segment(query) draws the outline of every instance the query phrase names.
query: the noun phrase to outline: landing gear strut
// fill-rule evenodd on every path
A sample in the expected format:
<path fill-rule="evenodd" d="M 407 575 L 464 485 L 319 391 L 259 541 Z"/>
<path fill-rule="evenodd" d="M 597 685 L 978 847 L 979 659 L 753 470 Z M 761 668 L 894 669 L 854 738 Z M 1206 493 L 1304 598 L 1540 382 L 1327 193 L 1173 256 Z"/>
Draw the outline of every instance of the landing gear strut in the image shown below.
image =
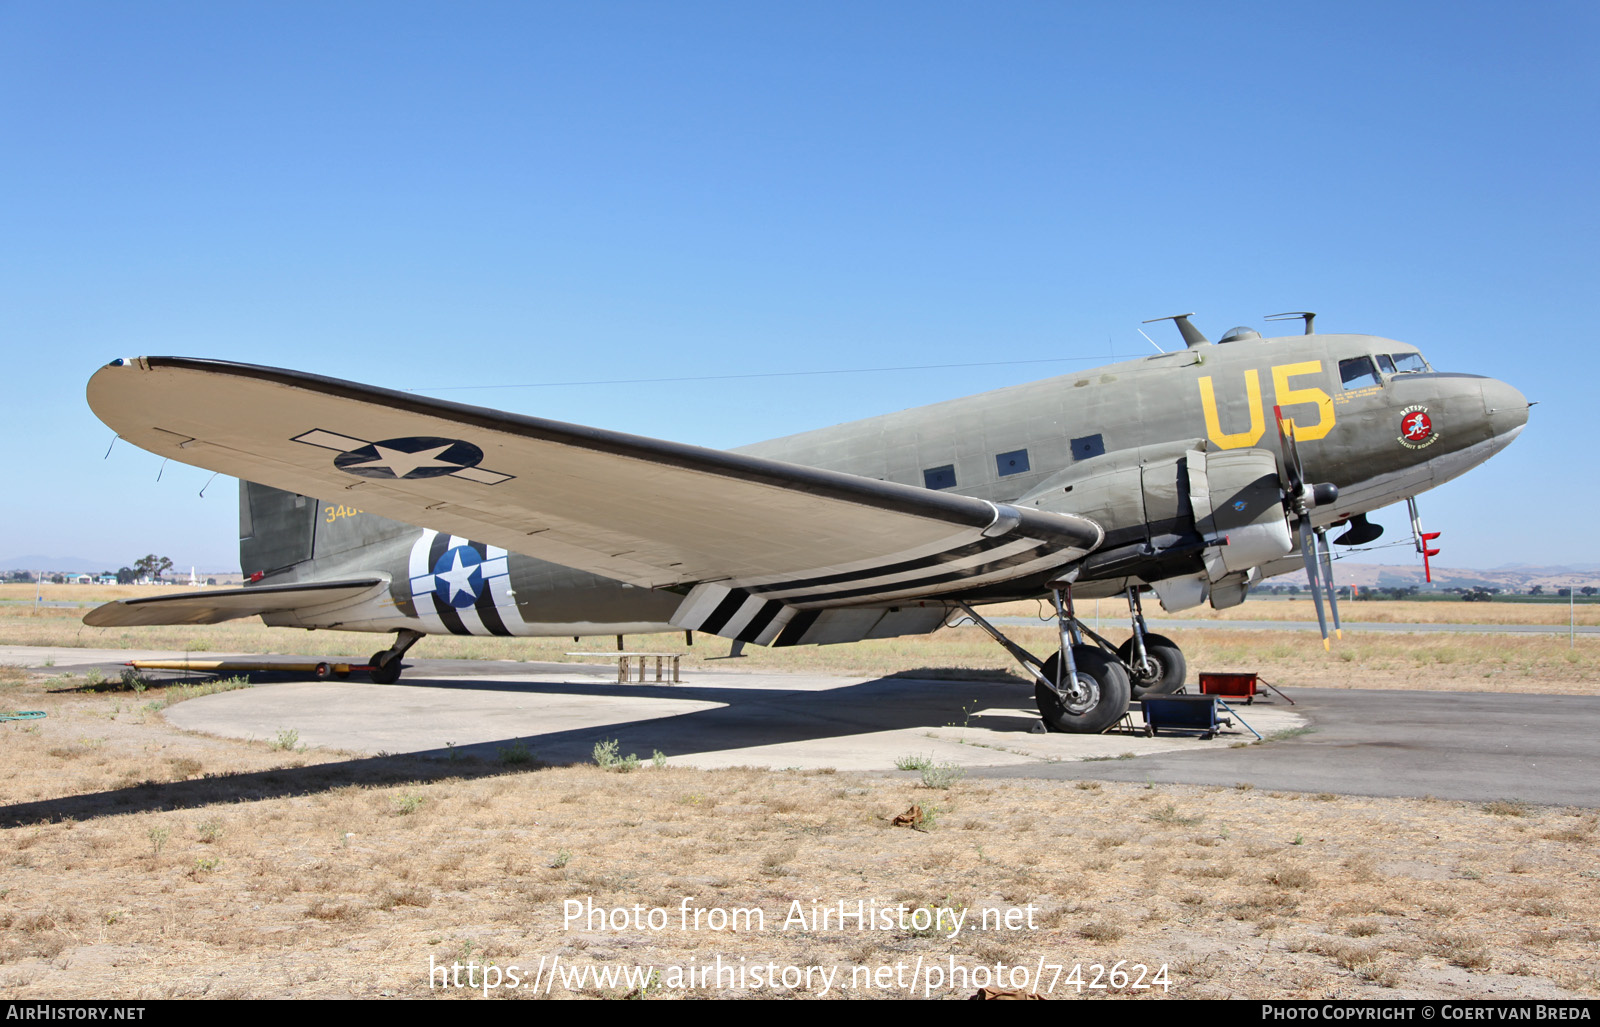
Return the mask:
<path fill-rule="evenodd" d="M 1130 701 L 1130 685 L 1127 672 L 1102 639 L 1103 649 L 1083 642 L 1083 628 L 1074 613 L 1069 587 L 1064 597 L 1061 589 L 1053 592 L 1060 631 L 1059 650 L 1043 662 L 1010 640 L 964 603 L 957 604 L 977 625 L 991 635 L 1035 680 L 1035 701 L 1047 730 L 1070 733 L 1100 733 L 1118 722 L 1126 712 Z"/>
<path fill-rule="evenodd" d="M 1120 721 L 1132 699 L 1176 692 L 1184 684 L 1187 663 L 1179 647 L 1167 637 L 1146 631 L 1138 587 L 1127 588 L 1133 635 L 1119 647 L 1088 628 L 1076 616 L 1069 585 L 1052 591 L 1060 638 L 1059 650 L 1043 662 L 1010 640 L 962 601 L 955 604 L 1001 645 L 1035 680 L 1035 702 L 1048 730 L 1073 733 L 1099 733 Z"/>
<path fill-rule="evenodd" d="M 402 629 L 398 631 L 395 643 L 391 648 L 374 653 L 368 660 L 371 667 L 370 676 L 372 682 L 380 684 L 393 684 L 399 679 L 402 669 L 401 658 L 408 649 L 424 636 L 423 633 L 408 629 Z"/>
<path fill-rule="evenodd" d="M 1116 650 L 1117 656 L 1128 669 L 1133 699 L 1141 699 L 1146 695 L 1172 694 L 1183 685 L 1186 674 L 1186 661 L 1178 646 L 1167 637 L 1147 632 L 1143 615 L 1139 588 L 1130 586 L 1127 591 L 1133 635 Z"/>

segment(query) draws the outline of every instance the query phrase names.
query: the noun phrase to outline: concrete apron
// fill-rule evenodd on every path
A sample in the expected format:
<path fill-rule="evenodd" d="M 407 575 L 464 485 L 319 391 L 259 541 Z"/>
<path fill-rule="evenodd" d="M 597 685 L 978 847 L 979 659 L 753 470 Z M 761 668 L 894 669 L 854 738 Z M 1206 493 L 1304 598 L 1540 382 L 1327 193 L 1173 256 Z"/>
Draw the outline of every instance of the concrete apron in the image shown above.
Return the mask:
<path fill-rule="evenodd" d="M 612 670 L 507 664 L 503 673 L 450 674 L 447 661 L 425 661 L 408 669 L 400 684 L 385 686 L 356 681 L 272 683 L 188 700 L 164 711 L 169 721 L 180 728 L 233 738 L 273 741 L 281 731 L 296 730 L 301 745 L 364 754 L 453 753 L 496 759 L 523 749 L 536 759 L 555 764 L 591 761 L 595 743 L 615 739 L 623 756 L 633 752 L 646 762 L 659 750 L 671 765 L 711 768 L 736 766 L 873 771 L 893 770 L 897 760 L 913 755 L 974 768 L 1122 758 L 1150 754 L 1222 749 L 1255 739 L 1236 719 L 1234 726 L 1210 741 L 1190 736 L 1144 737 L 1137 706 L 1131 718 L 1138 732 L 1089 736 L 1039 733 L 1030 688 L 1002 683 L 693 671 L 681 685 L 617 684 Z M 1300 727 L 1306 720 L 1285 703 L 1259 703 L 1235 711 L 1262 735 Z"/>

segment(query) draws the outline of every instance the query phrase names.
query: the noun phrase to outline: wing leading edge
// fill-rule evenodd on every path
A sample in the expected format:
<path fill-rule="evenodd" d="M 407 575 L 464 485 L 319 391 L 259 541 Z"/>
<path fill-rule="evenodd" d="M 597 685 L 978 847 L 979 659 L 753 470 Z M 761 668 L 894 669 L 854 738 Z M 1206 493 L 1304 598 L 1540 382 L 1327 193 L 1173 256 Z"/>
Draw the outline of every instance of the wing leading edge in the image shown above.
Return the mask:
<path fill-rule="evenodd" d="M 253 586 L 239 589 L 212 590 L 115 601 L 96 607 L 83 617 L 84 624 L 96 627 L 190 624 L 212 624 L 238 618 L 289 611 L 306 612 L 339 609 L 371 597 L 383 590 L 389 582 L 386 576 L 315 583 Z"/>
<path fill-rule="evenodd" d="M 448 532 L 645 587 L 686 591 L 674 624 L 768 644 L 802 611 L 928 597 L 1047 572 L 1080 558 L 1100 544 L 1104 532 L 1091 520 L 759 458 L 438 400 L 289 370 L 191 358 L 153 357 L 114 362 L 96 373 L 87 385 L 90 407 L 121 436 L 158 455 L 286 490 L 354 505 L 383 516 Z"/>

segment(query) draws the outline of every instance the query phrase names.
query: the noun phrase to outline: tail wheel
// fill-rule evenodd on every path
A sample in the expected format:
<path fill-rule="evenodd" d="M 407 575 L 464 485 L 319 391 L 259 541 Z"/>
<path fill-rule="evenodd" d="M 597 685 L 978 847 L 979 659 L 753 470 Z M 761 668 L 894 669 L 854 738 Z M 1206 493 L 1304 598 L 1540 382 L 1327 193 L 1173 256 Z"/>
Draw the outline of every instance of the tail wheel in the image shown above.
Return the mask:
<path fill-rule="evenodd" d="M 1087 646 L 1076 646 L 1072 651 L 1077 670 L 1077 682 L 1062 681 L 1062 695 L 1042 683 L 1035 683 L 1036 704 L 1048 730 L 1066 733 L 1098 733 L 1115 724 L 1126 712 L 1130 701 L 1130 681 L 1121 664 L 1102 650 Z M 1055 682 L 1061 657 L 1059 651 L 1046 661 L 1042 669 L 1046 677 Z"/>
<path fill-rule="evenodd" d="M 1137 700 L 1145 695 L 1172 694 L 1184 685 L 1186 674 L 1186 661 L 1179 647 L 1167 637 L 1156 634 L 1145 633 L 1146 663 L 1142 666 L 1137 663 L 1134 642 L 1131 637 L 1118 648 L 1117 655 L 1131 670 L 1129 677 L 1132 697 Z"/>
<path fill-rule="evenodd" d="M 319 680 L 326 680 L 332 677 L 332 670 L 329 664 L 325 662 L 319 662 L 314 669 L 314 675 Z"/>
<path fill-rule="evenodd" d="M 371 666 L 370 677 L 371 681 L 378 684 L 392 684 L 399 680 L 402 668 L 401 660 L 397 655 L 388 650 L 383 650 L 372 655 L 368 661 Z"/>

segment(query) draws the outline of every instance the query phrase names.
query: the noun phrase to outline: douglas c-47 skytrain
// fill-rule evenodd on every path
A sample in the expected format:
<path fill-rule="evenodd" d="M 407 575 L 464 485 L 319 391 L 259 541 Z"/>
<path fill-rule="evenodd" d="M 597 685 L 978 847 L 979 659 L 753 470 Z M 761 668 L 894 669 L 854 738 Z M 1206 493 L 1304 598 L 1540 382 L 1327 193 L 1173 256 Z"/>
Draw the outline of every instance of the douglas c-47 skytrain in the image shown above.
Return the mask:
<path fill-rule="evenodd" d="M 1317 597 L 1333 598 L 1326 528 L 1346 525 L 1336 544 L 1366 544 L 1383 530 L 1364 516 L 1458 476 L 1506 447 L 1525 426 L 1530 405 L 1518 390 L 1493 378 L 1435 370 L 1413 346 L 1376 336 L 1312 333 L 1313 314 L 1299 314 L 1305 334 L 1272 338 L 1238 327 L 1213 344 L 1179 315 L 1185 349 L 760 443 L 726 452 L 480 408 L 290 370 L 174 356 L 116 360 L 91 377 L 88 403 L 123 438 L 159 455 L 240 478 L 241 564 L 251 584 L 239 589 L 119 601 L 88 613 L 88 625 L 208 623 L 258 614 L 269 625 L 396 633 L 395 644 L 371 657 L 373 680 L 395 682 L 406 650 L 426 633 L 549 636 L 698 631 L 761 646 L 824 644 L 932 632 L 955 614 L 970 615 L 1032 674 L 1039 713 L 1053 730 L 1096 733 L 1119 720 L 1133 695 L 1177 689 L 1186 671 L 1179 647 L 1144 628 L 1139 600 L 1152 591 L 1166 610 L 1236 606 L 1261 579 L 1305 566 Z M 1017 646 L 971 609 L 976 604 L 1050 596 L 1060 624 L 1060 649 L 1041 658 Z M 1133 633 L 1119 646 L 1093 633 L 1074 614 L 1074 599 L 1128 596 Z"/>

